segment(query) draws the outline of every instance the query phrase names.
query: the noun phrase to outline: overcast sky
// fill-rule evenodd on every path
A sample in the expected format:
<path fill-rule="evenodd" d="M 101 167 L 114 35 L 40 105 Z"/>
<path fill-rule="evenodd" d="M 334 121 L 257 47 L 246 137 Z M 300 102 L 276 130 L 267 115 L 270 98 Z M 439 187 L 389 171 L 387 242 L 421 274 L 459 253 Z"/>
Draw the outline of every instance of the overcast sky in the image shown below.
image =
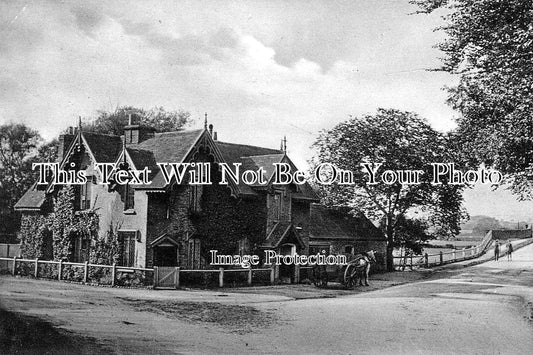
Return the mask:
<path fill-rule="evenodd" d="M 4 1 L 0 2 L 0 122 L 21 121 L 39 130 L 46 139 L 52 138 L 68 125 L 75 125 L 78 115 L 90 120 L 98 109 L 112 109 L 118 105 L 129 105 L 146 108 L 157 106 L 190 111 L 195 121 L 192 127 L 201 127 L 204 112 L 208 113 L 220 140 L 278 148 L 282 137 L 286 134 L 289 155 L 301 167 L 311 156 L 310 146 L 320 130 L 329 128 L 353 115 L 373 112 L 378 107 L 397 108 L 416 112 L 426 118 L 438 130 L 445 131 L 454 127 L 453 118 L 457 114 L 446 105 L 443 85 L 453 85 L 456 79 L 445 73 L 426 71 L 439 65 L 439 51 L 431 47 L 444 37 L 432 30 L 441 23 L 440 14 L 424 15 L 409 15 L 417 9 L 406 0 L 286 1 L 101 1 L 60 1 Z"/>

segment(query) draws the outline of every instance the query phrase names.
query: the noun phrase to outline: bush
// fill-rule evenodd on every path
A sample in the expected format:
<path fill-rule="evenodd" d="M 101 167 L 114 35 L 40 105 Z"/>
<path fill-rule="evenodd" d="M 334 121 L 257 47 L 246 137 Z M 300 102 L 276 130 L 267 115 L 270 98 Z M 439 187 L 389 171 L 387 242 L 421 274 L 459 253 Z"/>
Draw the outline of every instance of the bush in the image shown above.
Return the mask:
<path fill-rule="evenodd" d="M 34 274 L 34 264 L 33 262 L 25 261 L 17 261 L 16 268 L 16 274 L 22 276 L 33 276 Z"/>
<path fill-rule="evenodd" d="M 133 272 L 125 272 L 117 271 L 116 276 L 116 285 L 120 286 L 135 287 L 144 286 L 148 286 L 153 284 L 153 272 L 136 270 Z"/>
<path fill-rule="evenodd" d="M 84 267 L 82 266 L 70 265 L 63 265 L 62 268 L 62 279 L 70 281 L 81 282 L 84 280 Z"/>
<path fill-rule="evenodd" d="M 94 267 L 89 267 L 88 283 L 89 282 L 107 285 L 111 285 L 111 277 L 112 271 L 110 267 L 96 267 L 92 266 Z"/>
<path fill-rule="evenodd" d="M 213 288 L 218 287 L 218 280 L 219 274 L 216 272 L 180 272 L 180 286 L 188 286 L 209 288 Z"/>
<path fill-rule="evenodd" d="M 48 263 L 44 264 L 39 262 L 38 277 L 43 278 L 57 279 L 58 277 L 58 264 L 52 263 Z"/>

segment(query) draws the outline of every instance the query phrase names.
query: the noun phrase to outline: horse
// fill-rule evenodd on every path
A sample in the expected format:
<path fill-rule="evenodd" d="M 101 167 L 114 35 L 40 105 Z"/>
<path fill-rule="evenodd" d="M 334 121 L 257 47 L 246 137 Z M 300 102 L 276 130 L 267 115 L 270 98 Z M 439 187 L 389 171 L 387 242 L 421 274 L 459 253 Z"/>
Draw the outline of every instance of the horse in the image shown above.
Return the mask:
<path fill-rule="evenodd" d="M 370 268 L 372 263 L 376 263 L 375 252 L 374 250 L 369 250 L 371 251 L 361 253 L 356 255 L 348 264 L 345 270 L 344 277 L 345 284 L 349 289 L 357 285 L 357 280 L 359 281 L 359 285 L 363 287 L 363 280 L 365 286 L 369 286 L 368 281 L 369 274 Z"/>

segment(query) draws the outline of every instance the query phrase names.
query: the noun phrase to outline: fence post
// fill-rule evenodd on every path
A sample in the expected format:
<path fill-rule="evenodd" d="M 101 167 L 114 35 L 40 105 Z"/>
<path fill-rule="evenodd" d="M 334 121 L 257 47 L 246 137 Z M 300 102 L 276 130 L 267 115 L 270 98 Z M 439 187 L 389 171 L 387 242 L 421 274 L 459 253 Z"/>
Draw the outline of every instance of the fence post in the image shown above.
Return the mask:
<path fill-rule="evenodd" d="M 465 252 L 466 248 L 463 248 L 462 251 L 462 257 L 465 258 L 466 256 L 466 250 Z"/>
<path fill-rule="evenodd" d="M 295 265 L 295 278 L 294 282 L 297 283 L 299 283 L 300 279 L 300 267 L 299 265 Z"/>
<path fill-rule="evenodd" d="M 37 278 L 38 274 L 38 260 L 40 259 L 36 258 L 35 261 L 34 273 L 34 277 Z"/>
<path fill-rule="evenodd" d="M 429 266 L 429 258 L 427 253 L 424 254 L 424 259 L 425 267 L 428 268 Z"/>
<path fill-rule="evenodd" d="M 156 288 L 158 284 L 158 268 L 159 267 L 155 266 L 153 268 L 154 271 L 152 272 L 154 273 L 153 278 L 153 289 L 157 289 Z"/>
<path fill-rule="evenodd" d="M 116 263 L 113 263 L 112 268 L 112 272 L 111 276 L 112 280 L 111 282 L 111 286 L 115 286 L 116 274 Z"/>
<path fill-rule="evenodd" d="M 275 278 L 275 269 L 274 264 L 271 269 L 270 278 L 270 283 L 273 284 L 274 284 Z"/>
<path fill-rule="evenodd" d="M 456 252 L 454 249 L 452 253 L 453 257 L 454 262 L 457 258 L 456 257 Z"/>
<path fill-rule="evenodd" d="M 251 285 L 252 283 L 252 268 L 250 267 L 248 271 L 248 285 Z"/>
<path fill-rule="evenodd" d="M 16 273 L 16 261 L 17 257 L 15 255 L 13 258 L 12 274 L 14 277 Z"/>
<path fill-rule="evenodd" d="M 413 252 L 411 252 L 410 255 L 410 269 L 413 270 Z"/>
<path fill-rule="evenodd" d="M 224 270 L 223 268 L 219 268 L 219 287 L 223 287 L 224 283 L 223 279 L 224 277 Z"/>
<path fill-rule="evenodd" d="M 62 278 L 62 260 L 60 260 L 58 266 L 58 280 L 61 280 Z"/>
<path fill-rule="evenodd" d="M 176 267 L 175 270 L 174 276 L 174 280 L 175 288 L 177 289 L 179 288 L 180 280 L 180 267 Z"/>
<path fill-rule="evenodd" d="M 439 253 L 440 263 L 442 266 L 443 262 L 443 252 L 441 251 Z"/>
<path fill-rule="evenodd" d="M 88 261 L 86 261 L 84 265 L 84 281 L 82 282 L 87 283 L 88 277 Z"/>

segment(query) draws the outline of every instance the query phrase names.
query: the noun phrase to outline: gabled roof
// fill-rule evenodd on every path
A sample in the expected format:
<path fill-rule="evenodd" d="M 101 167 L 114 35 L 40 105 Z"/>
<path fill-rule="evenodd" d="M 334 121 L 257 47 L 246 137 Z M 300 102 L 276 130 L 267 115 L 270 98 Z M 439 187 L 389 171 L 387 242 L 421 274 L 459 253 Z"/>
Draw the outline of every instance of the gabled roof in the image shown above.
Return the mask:
<path fill-rule="evenodd" d="M 280 150 L 244 145 L 215 141 L 215 142 L 227 164 L 241 163 L 241 174 L 246 170 L 256 170 L 262 167 L 265 172 L 265 180 L 270 181 L 275 170 L 273 164 L 285 162 L 291 165 L 291 169 L 297 169 L 284 151 Z M 299 186 L 300 191 L 292 195 L 293 198 L 314 201 L 318 201 L 319 199 L 309 184 L 306 183 Z M 238 186 L 242 194 L 255 194 L 253 187 L 260 187 L 260 184 L 248 185 L 241 182 Z"/>
<path fill-rule="evenodd" d="M 215 141 L 216 145 L 222 154 L 225 161 L 230 164 L 241 162 L 241 158 L 246 157 L 258 156 L 273 155 L 282 155 L 285 153 L 280 150 L 266 148 L 247 145 L 228 143 L 227 142 Z"/>
<path fill-rule="evenodd" d="M 37 190 L 37 184 L 35 184 L 30 188 L 29 188 L 23 196 L 19 200 L 14 207 L 15 210 L 40 210 L 40 209 L 45 201 L 46 197 L 45 190 Z"/>
<path fill-rule="evenodd" d="M 141 142 L 134 147 L 137 149 L 153 152 L 152 153 L 155 159 L 159 163 L 178 163 L 183 162 L 194 145 L 205 130 L 201 129 L 196 130 L 180 131 L 161 133 L 157 133 L 151 138 Z"/>
<path fill-rule="evenodd" d="M 88 147 L 95 159 L 97 163 L 109 163 L 114 162 L 116 158 L 120 153 L 122 149 L 122 142 L 120 136 L 91 133 L 87 132 L 82 132 L 83 137 L 87 143 Z"/>
<path fill-rule="evenodd" d="M 355 216 L 352 215 L 349 208 L 329 208 L 325 206 L 317 204 L 311 204 L 310 233 L 310 241 L 317 240 L 351 240 L 355 239 L 360 240 L 386 240 L 386 238 L 380 230 L 372 224 L 370 220 L 360 213 Z"/>
<path fill-rule="evenodd" d="M 287 237 L 290 235 L 294 236 L 295 239 L 302 247 L 306 245 L 302 240 L 294 226 L 291 222 L 287 221 L 279 221 L 274 227 L 267 237 L 262 247 L 267 248 L 277 248 L 283 241 L 287 241 Z"/>
<path fill-rule="evenodd" d="M 160 190 L 166 188 L 166 183 L 156 163 L 182 163 L 191 159 L 195 146 L 199 143 L 211 145 L 216 161 L 225 162 L 231 165 L 235 163 L 242 163 L 241 172 L 249 169 L 256 170 L 261 167 L 265 170 L 267 182 L 274 172 L 274 163 L 287 161 L 294 167 L 283 150 L 279 150 L 254 146 L 214 141 L 206 129 L 198 129 L 161 133 L 155 133 L 154 136 L 138 144 L 126 146 L 127 154 L 137 170 L 146 167 L 151 170 L 151 184 L 144 186 L 134 186 L 138 189 Z M 96 163 L 107 163 L 116 162 L 121 157 L 123 149 L 122 137 L 117 136 L 78 131 L 78 133 L 71 142 L 61 163 L 64 165 L 80 144 L 84 145 L 88 153 Z M 44 193 L 31 188 L 17 204 L 18 208 L 40 208 L 44 200 Z M 249 195 L 258 194 L 255 188 L 261 185 L 252 186 L 245 184 L 241 181 L 238 185 L 231 183 L 232 192 L 236 194 Z M 310 200 L 319 200 L 312 189 L 307 183 L 300 186 L 300 192 L 294 194 L 292 197 Z M 50 192 L 50 185 L 46 191 Z"/>

